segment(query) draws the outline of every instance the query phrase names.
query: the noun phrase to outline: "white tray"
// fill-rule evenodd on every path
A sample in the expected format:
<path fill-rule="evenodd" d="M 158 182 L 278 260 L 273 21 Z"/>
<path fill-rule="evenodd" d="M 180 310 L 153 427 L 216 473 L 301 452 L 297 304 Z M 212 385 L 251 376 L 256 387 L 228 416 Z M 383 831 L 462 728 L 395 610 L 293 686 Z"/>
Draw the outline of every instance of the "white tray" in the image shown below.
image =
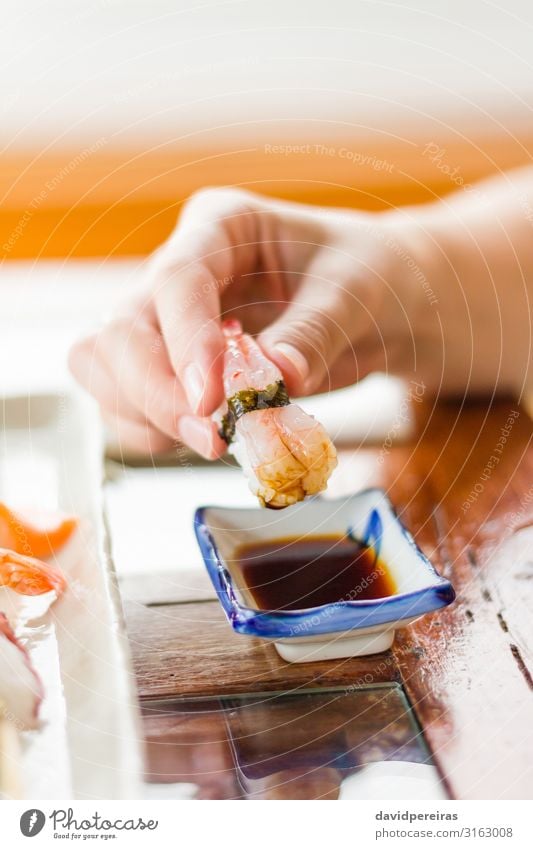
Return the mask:
<path fill-rule="evenodd" d="M 25 599 L 7 590 L 0 590 L 0 605 L 27 646 L 44 683 L 46 696 L 41 708 L 42 728 L 22 733 L 20 772 L 25 799 L 140 798 L 142 760 L 135 688 L 116 581 L 109 553 L 102 509 L 102 441 L 98 415 L 91 401 L 75 394 L 7 398 L 2 402 L 3 422 L 0 451 L 0 498 L 10 505 L 60 509 L 80 516 L 80 528 L 56 560 L 67 576 L 68 588 L 63 597 L 46 612 L 46 597 Z"/>

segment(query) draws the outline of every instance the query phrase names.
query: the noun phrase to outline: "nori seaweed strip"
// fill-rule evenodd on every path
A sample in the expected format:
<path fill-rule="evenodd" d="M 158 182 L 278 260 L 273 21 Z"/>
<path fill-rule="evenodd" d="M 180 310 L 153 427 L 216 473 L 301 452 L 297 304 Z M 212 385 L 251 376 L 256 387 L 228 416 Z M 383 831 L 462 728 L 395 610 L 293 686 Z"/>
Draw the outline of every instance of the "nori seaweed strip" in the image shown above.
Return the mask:
<path fill-rule="evenodd" d="M 284 381 L 278 381 L 260 390 L 250 389 L 237 392 L 227 400 L 228 411 L 223 418 L 218 432 L 221 438 L 229 445 L 234 438 L 236 423 L 240 417 L 249 412 L 259 409 L 275 408 L 289 405 L 290 401 Z"/>

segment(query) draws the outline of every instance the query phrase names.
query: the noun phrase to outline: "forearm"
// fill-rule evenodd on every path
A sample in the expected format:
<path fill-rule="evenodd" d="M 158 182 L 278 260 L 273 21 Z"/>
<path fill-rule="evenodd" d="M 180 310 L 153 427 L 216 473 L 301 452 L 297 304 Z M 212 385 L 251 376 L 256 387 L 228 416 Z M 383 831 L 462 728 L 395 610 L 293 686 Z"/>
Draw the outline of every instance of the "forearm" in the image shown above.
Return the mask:
<path fill-rule="evenodd" d="M 413 256 L 428 282 L 427 288 L 435 300 L 431 305 L 429 296 L 421 300 L 415 322 L 422 336 L 441 336 L 443 348 L 442 368 L 445 375 L 450 376 L 452 389 L 492 390 L 521 392 L 525 385 L 532 389 L 531 356 L 531 303 L 533 299 L 533 168 L 510 172 L 463 189 L 433 204 L 401 210 L 397 213 L 408 225 Z"/>

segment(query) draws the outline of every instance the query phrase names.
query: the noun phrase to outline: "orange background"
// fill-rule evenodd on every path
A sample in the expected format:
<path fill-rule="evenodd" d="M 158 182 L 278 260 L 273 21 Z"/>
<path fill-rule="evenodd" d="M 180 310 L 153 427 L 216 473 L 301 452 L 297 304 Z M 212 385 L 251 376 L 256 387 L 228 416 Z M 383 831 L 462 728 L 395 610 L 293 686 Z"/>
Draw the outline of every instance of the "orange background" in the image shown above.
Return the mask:
<path fill-rule="evenodd" d="M 4 197 L 0 207 L 1 253 L 4 259 L 47 257 L 92 257 L 142 255 L 154 249 L 171 232 L 181 204 L 194 190 L 207 185 L 240 185 L 262 193 L 313 203 L 377 210 L 397 205 L 430 201 L 492 172 L 532 161 L 533 135 L 518 137 L 510 133 L 489 137 L 464 139 L 457 133 L 439 141 L 441 153 L 427 152 L 425 140 L 396 140 L 389 142 L 367 138 L 351 142 L 334 140 L 329 154 L 317 153 L 310 141 L 310 152 L 286 154 L 267 152 L 264 143 L 245 142 L 240 145 L 186 148 L 168 144 L 147 150 L 121 149 L 104 145 L 79 159 L 82 148 L 51 153 L 20 152 L 0 158 L 0 174 Z M 5 245 L 22 221 L 22 232 L 6 250 Z M 63 170 L 77 157 L 76 164 L 62 177 Z M 353 151 L 358 162 L 350 161 L 346 151 Z"/>

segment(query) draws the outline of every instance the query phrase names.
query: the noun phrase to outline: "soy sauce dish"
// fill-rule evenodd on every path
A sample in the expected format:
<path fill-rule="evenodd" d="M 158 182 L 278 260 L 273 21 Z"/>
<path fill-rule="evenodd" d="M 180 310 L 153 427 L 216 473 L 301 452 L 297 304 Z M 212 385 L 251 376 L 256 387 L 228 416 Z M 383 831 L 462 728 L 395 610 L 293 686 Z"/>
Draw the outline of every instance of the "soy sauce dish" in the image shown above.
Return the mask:
<path fill-rule="evenodd" d="M 316 499 L 276 512 L 259 509 L 240 509 L 202 506 L 195 514 L 195 531 L 203 558 L 221 604 L 232 627 L 238 633 L 272 641 L 283 659 L 290 662 L 303 662 L 374 654 L 390 648 L 397 628 L 452 602 L 456 596 L 449 581 L 440 576 L 400 521 L 384 492 L 378 489 L 369 489 L 349 497 L 335 500 Z"/>

